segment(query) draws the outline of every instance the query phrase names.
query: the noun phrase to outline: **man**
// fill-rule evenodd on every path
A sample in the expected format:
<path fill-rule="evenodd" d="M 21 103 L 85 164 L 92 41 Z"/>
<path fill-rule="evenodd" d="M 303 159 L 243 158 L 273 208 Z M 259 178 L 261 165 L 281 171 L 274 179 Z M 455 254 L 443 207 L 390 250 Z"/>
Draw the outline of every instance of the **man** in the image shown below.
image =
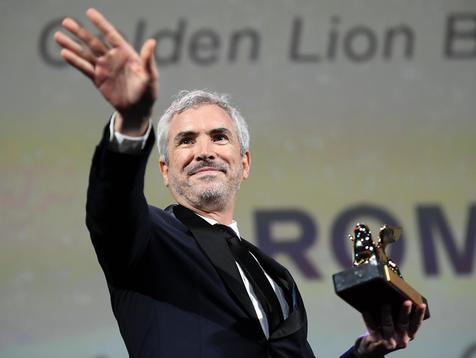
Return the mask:
<path fill-rule="evenodd" d="M 155 40 L 146 40 L 139 55 L 98 11 L 89 8 L 86 15 L 104 36 L 100 39 L 68 17 L 62 24 L 76 39 L 58 32 L 54 35 L 65 60 L 92 80 L 99 91 L 116 110 L 94 155 L 88 188 L 87 223 L 98 258 L 106 276 L 114 313 L 130 355 L 138 357 L 315 357 L 307 341 L 307 321 L 303 303 L 294 281 L 286 269 L 239 237 L 237 225 L 233 218 L 236 196 L 242 181 L 248 178 L 250 167 L 249 136 L 246 124 L 239 113 L 223 96 L 203 91 L 183 92 L 159 120 L 158 139 L 161 173 L 177 203 L 164 210 L 148 206 L 143 195 L 143 184 L 146 162 L 154 141 L 149 118 L 158 93 L 158 71 L 154 61 Z M 412 308 L 411 301 L 406 301 L 394 323 L 389 307 L 383 306 L 381 321 L 377 325 L 364 315 L 369 333 L 359 339 L 344 357 L 381 357 L 384 353 L 405 347 L 415 335 L 422 321 L 425 305 Z"/>

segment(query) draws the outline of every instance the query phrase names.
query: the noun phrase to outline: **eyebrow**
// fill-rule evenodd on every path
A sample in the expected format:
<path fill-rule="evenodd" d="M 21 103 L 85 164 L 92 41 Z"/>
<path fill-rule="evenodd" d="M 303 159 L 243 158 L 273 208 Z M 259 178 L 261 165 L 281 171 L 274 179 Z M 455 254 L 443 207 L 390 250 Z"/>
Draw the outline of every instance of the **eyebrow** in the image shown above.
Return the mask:
<path fill-rule="evenodd" d="M 184 132 L 179 132 L 174 138 L 174 142 L 176 145 L 179 144 L 182 139 L 187 138 L 195 138 L 198 134 L 197 132 L 193 131 L 182 131 Z M 206 134 L 210 135 L 225 134 L 230 137 L 232 136 L 232 132 L 228 129 L 224 127 L 218 127 L 220 128 L 215 128 L 211 130 Z"/>
<path fill-rule="evenodd" d="M 222 127 L 223 128 L 218 128 L 214 129 L 209 132 L 210 135 L 223 134 L 225 134 L 229 136 L 229 138 L 232 134 L 230 130 L 226 128 Z"/>

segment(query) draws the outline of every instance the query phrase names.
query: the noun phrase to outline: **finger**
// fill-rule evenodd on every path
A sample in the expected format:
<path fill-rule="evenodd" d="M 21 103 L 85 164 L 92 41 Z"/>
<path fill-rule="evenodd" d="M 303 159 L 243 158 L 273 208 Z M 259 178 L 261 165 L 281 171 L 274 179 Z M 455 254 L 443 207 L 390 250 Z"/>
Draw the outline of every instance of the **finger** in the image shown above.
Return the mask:
<path fill-rule="evenodd" d="M 74 53 L 78 56 L 84 59 L 92 64 L 95 64 L 96 58 L 90 51 L 86 50 L 80 45 L 69 37 L 58 31 L 54 35 L 55 40 L 62 48 L 67 49 Z"/>
<path fill-rule="evenodd" d="M 145 42 L 140 51 L 140 55 L 141 61 L 144 66 L 148 71 L 149 73 L 150 68 L 150 64 L 152 60 L 153 54 L 155 47 L 155 40 L 151 39 L 150 39 Z"/>
<path fill-rule="evenodd" d="M 124 39 L 115 28 L 100 12 L 93 8 L 87 10 L 86 14 L 91 21 L 101 32 L 104 36 L 108 43 L 112 45 L 113 47 L 117 47 L 122 45 L 126 43 Z"/>
<path fill-rule="evenodd" d="M 409 324 L 409 318 L 411 313 L 412 307 L 412 303 L 409 299 L 403 302 L 403 303 L 398 316 L 396 324 L 396 328 L 404 335 L 408 334 Z"/>
<path fill-rule="evenodd" d="M 390 305 L 383 305 L 381 311 L 381 316 L 382 334 L 384 338 L 384 339 L 388 339 L 394 336 L 395 333 L 395 329 Z"/>
<path fill-rule="evenodd" d="M 80 71 L 84 74 L 91 79 L 93 79 L 94 75 L 94 66 L 89 62 L 77 55 L 73 52 L 67 49 L 62 49 L 60 54 L 68 63 Z"/>
<path fill-rule="evenodd" d="M 91 52 L 97 56 L 102 56 L 108 51 L 108 47 L 96 36 L 94 35 L 84 27 L 79 25 L 76 21 L 70 18 L 65 18 L 62 23 L 63 27 L 80 39 L 89 49 Z"/>
<path fill-rule="evenodd" d="M 368 330 L 371 335 L 375 337 L 376 336 L 380 337 L 380 333 L 378 324 L 377 324 L 372 316 L 369 312 L 363 312 L 362 315 L 363 319 Z"/>
<path fill-rule="evenodd" d="M 417 332 L 423 321 L 426 309 L 426 305 L 424 304 L 419 304 L 421 305 L 417 305 L 415 310 L 411 316 L 409 326 L 408 334 L 411 340 L 414 339 Z"/>

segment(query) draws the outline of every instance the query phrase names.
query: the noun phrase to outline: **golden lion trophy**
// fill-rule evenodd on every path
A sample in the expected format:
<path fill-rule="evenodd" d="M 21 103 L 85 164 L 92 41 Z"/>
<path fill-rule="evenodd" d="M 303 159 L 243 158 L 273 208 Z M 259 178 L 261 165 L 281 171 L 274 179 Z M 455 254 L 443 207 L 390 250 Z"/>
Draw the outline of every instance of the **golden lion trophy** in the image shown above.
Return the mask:
<path fill-rule="evenodd" d="M 403 301 L 410 299 L 415 304 L 425 303 L 427 307 L 424 319 L 430 318 L 427 300 L 408 284 L 403 278 L 399 268 L 387 255 L 385 250 L 388 245 L 400 239 L 401 229 L 384 225 L 380 230 L 377 242 L 373 241 L 369 228 L 364 224 L 359 223 L 353 228 L 354 235 L 348 235 L 353 242 L 353 263 L 354 267 L 333 275 L 334 286 L 336 294 L 360 312 L 368 312 L 379 321 L 381 305 L 390 304 L 392 308 L 392 313 L 395 318 L 401 308 Z"/>

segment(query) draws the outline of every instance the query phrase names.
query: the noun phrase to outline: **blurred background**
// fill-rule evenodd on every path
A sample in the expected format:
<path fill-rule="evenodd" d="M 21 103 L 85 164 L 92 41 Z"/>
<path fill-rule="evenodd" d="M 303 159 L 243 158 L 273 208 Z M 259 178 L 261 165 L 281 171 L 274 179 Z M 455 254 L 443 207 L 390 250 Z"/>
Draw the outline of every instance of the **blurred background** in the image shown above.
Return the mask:
<path fill-rule="evenodd" d="M 111 311 L 107 287 L 84 225 L 86 188 L 91 155 L 112 110 L 87 79 L 62 62 L 52 36 L 64 16 L 71 16 L 86 24 L 85 10 L 91 5 L 103 12 L 137 48 L 148 37 L 158 38 L 157 56 L 161 75 L 161 91 L 155 115 L 156 120 L 179 90 L 203 88 L 229 93 L 251 127 L 252 177 L 242 185 L 236 216 L 243 235 L 290 268 L 300 287 L 308 311 L 309 342 L 320 357 L 334 357 L 346 350 L 365 329 L 359 314 L 335 295 L 331 275 L 351 266 L 351 244 L 347 237 L 356 221 L 367 222 L 375 234 L 383 223 L 401 225 L 405 238 L 390 251 L 408 282 L 429 299 L 432 316 L 407 350 L 393 354 L 402 357 L 476 357 L 476 272 L 476 165 L 476 2 L 472 0 L 370 0 L 340 1 L 269 0 L 57 1 L 2 0 L 0 4 L 0 94 L 0 358 L 41 357 L 115 358 L 128 356 Z M 149 202 L 162 208 L 172 201 L 159 174 L 157 154 L 152 153 L 145 183 Z"/>

